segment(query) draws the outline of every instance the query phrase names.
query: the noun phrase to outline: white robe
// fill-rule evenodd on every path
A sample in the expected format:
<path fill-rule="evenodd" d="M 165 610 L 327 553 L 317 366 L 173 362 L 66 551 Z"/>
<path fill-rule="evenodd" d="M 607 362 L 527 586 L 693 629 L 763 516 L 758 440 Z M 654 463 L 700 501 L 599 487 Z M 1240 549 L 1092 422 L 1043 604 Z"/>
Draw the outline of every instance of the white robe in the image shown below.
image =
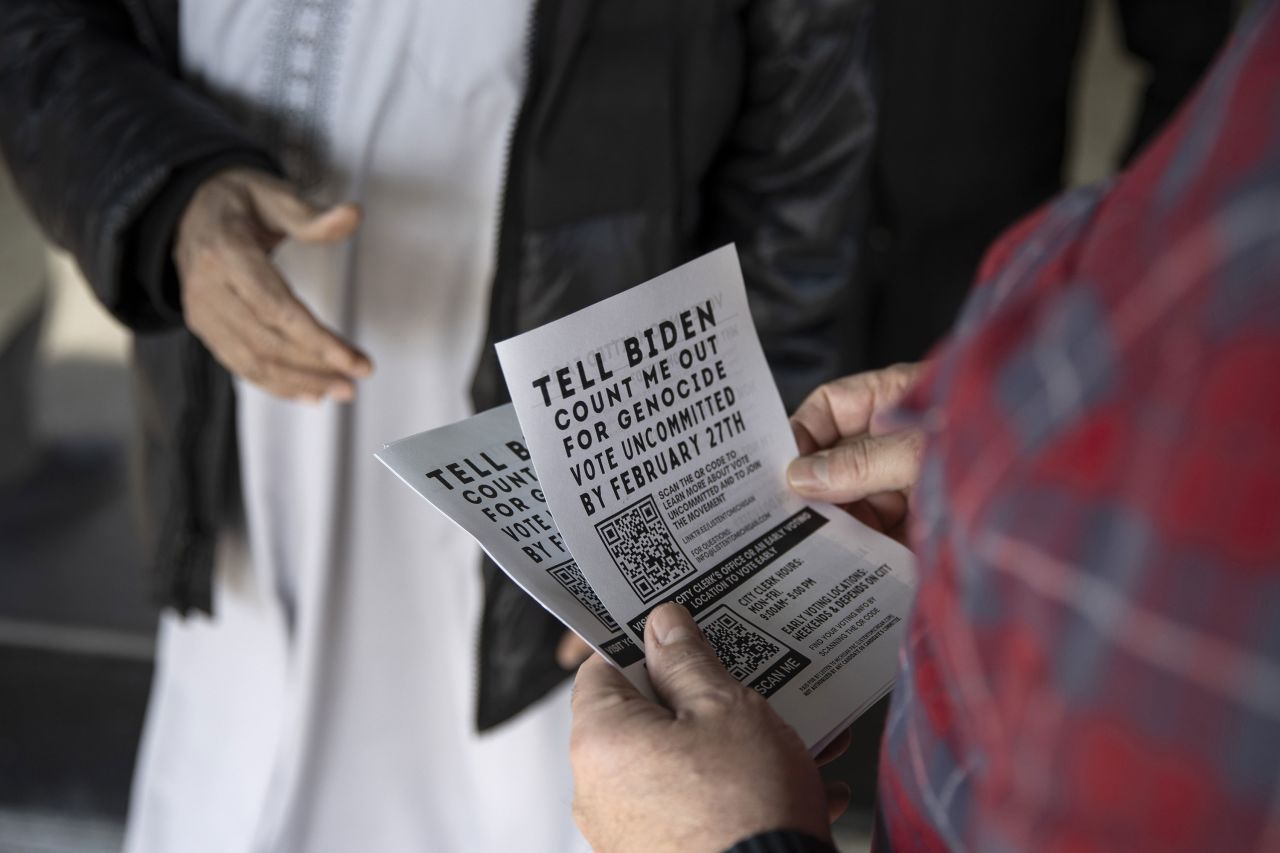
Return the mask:
<path fill-rule="evenodd" d="M 507 143 L 522 94 L 530 0 L 192 0 L 181 4 L 184 65 L 189 78 L 247 117 L 264 105 L 289 117 L 282 138 L 320 143 L 318 157 L 288 160 L 300 177 L 320 176 L 319 197 L 360 201 L 366 215 L 359 236 L 342 247 L 284 246 L 276 258 L 288 281 L 319 316 L 370 353 L 377 366 L 351 406 L 288 404 L 241 382 L 237 387 L 246 527 L 220 538 L 213 619 L 163 619 L 155 680 L 128 828 L 127 849 L 136 853 L 547 851 L 558 853 L 584 846 L 571 824 L 567 692 L 564 688 L 491 735 L 473 734 L 478 616 L 481 604 L 477 550 L 465 536 L 394 479 L 371 455 L 384 442 L 469 415 L 467 388 L 482 338 L 494 258 Z"/>

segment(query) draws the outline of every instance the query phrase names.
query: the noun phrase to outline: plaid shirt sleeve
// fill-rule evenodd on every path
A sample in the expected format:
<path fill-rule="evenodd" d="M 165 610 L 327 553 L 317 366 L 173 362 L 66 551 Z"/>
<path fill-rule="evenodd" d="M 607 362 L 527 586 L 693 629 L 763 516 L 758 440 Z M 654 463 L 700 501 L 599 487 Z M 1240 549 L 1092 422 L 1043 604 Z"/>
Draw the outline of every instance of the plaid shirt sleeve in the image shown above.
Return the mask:
<path fill-rule="evenodd" d="M 1260 2 L 1251 12 L 1191 103 L 1131 170 L 1113 184 L 1067 195 L 1014 230 L 993 252 L 960 326 L 909 405 L 913 417 L 934 429 L 918 489 L 914 535 L 923 573 L 882 752 L 881 814 L 892 850 L 1057 851 L 1280 850 L 1280 3 Z"/>

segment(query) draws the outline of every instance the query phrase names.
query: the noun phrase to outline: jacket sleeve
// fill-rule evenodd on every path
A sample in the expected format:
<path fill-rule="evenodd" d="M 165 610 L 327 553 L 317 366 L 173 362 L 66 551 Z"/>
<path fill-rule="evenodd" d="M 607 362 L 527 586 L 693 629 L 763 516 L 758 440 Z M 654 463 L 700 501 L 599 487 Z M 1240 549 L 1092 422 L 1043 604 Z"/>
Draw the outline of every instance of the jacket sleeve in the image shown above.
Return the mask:
<path fill-rule="evenodd" d="M 166 222 L 151 221 L 149 238 L 136 232 L 147 211 L 173 188 L 189 197 L 193 181 L 213 163 L 271 168 L 272 160 L 226 116 L 176 76 L 176 34 L 142 10 L 148 3 L 109 0 L 3 0 L 0 9 L 0 143 L 20 191 L 50 238 L 73 254 L 104 305 L 124 323 L 140 331 L 176 327 L 182 320 L 171 269 L 147 275 L 155 260 L 138 258 L 137 243 L 164 246 L 165 254 L 176 218 L 174 192 L 161 207 L 171 212 Z"/>
<path fill-rule="evenodd" d="M 786 404 L 794 408 L 814 386 L 843 372 L 845 345 L 839 332 L 848 312 L 868 209 L 870 163 L 875 134 L 875 108 L 870 70 L 870 0 L 754 0 L 744 9 L 749 54 L 741 111 L 708 184 L 706 214 L 708 247 L 734 241 L 739 249 L 756 323 Z"/>

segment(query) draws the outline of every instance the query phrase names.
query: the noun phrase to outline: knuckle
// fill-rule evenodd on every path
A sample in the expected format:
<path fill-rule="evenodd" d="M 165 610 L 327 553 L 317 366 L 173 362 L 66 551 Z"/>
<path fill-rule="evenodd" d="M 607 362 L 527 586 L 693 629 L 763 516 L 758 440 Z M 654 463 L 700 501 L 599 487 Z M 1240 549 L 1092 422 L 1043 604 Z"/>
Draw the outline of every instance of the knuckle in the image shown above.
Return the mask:
<path fill-rule="evenodd" d="M 874 462 L 868 444 L 863 441 L 855 441 L 843 447 L 835 454 L 836 458 L 833 467 L 838 478 L 846 482 L 862 482 L 869 479 L 874 469 Z"/>
<path fill-rule="evenodd" d="M 706 715 L 724 716 L 732 718 L 748 706 L 749 697 L 754 691 L 747 690 L 735 682 L 717 681 L 716 683 L 702 684 L 694 695 L 690 697 L 690 704 Z"/>
<path fill-rule="evenodd" d="M 716 674 L 720 667 L 719 659 L 705 640 L 704 634 L 692 638 L 688 638 L 663 648 L 664 656 L 663 662 L 665 671 L 674 677 L 697 679 L 707 678 Z"/>
<path fill-rule="evenodd" d="M 840 422 L 851 413 L 871 411 L 876 398 L 876 373 L 862 373 L 834 381 L 823 387 L 826 409 Z"/>
<path fill-rule="evenodd" d="M 262 358 L 275 362 L 280 361 L 285 352 L 285 348 L 282 340 L 278 335 L 267 333 L 269 334 L 263 334 L 257 344 L 257 349 Z"/>
<path fill-rule="evenodd" d="M 876 400 L 879 387 L 878 374 L 861 374 L 858 381 L 845 390 L 845 400 L 859 409 L 866 411 L 872 411 Z"/>
<path fill-rule="evenodd" d="M 264 384 L 269 378 L 265 363 L 253 352 L 245 350 L 245 352 L 240 371 L 244 378 L 256 384 Z"/>
<path fill-rule="evenodd" d="M 261 320 L 270 325 L 284 330 L 288 329 L 292 321 L 287 304 L 280 296 L 263 288 L 259 291 L 263 294 L 261 303 L 257 311 Z"/>
<path fill-rule="evenodd" d="M 288 299 L 278 295 L 273 296 L 269 304 L 269 311 L 272 322 L 282 329 L 290 333 L 297 333 L 304 325 L 302 311 Z"/>
<path fill-rule="evenodd" d="M 718 658 L 711 653 L 703 654 L 688 654 L 669 662 L 666 667 L 666 679 L 676 693 L 698 703 L 704 710 L 729 708 L 739 703 L 744 688 L 729 675 Z"/>
<path fill-rule="evenodd" d="M 849 397 L 853 395 L 866 394 L 871 386 L 875 383 L 877 375 L 875 371 L 857 373 L 852 375 L 831 381 L 826 387 L 830 389 L 830 394 L 835 397 Z"/>
<path fill-rule="evenodd" d="M 221 232 L 198 236 L 187 246 L 182 254 L 184 261 L 183 265 L 194 274 L 192 284 L 205 286 L 210 280 L 209 273 L 214 273 L 225 268 L 228 246 L 224 236 Z"/>
<path fill-rule="evenodd" d="M 927 444 L 925 433 L 921 430 L 911 430 L 908 435 L 906 445 L 910 455 L 911 461 L 918 465 L 922 460 Z"/>
<path fill-rule="evenodd" d="M 194 247 L 192 254 L 193 261 L 198 268 L 205 269 L 215 269 L 222 264 L 225 251 L 223 242 L 220 237 L 212 240 L 204 240 Z"/>
<path fill-rule="evenodd" d="M 836 402 L 844 392 L 839 382 L 830 382 L 819 387 L 811 397 L 813 404 L 812 408 L 818 412 L 834 413 Z"/>
<path fill-rule="evenodd" d="M 879 378 L 878 398 L 890 405 L 895 404 L 910 389 L 916 378 L 917 368 L 914 364 L 898 363 L 878 372 Z"/>
<path fill-rule="evenodd" d="M 793 415 L 793 420 L 799 420 L 821 411 L 831 395 L 831 389 L 834 384 L 829 382 L 819 386 L 810 393 L 802 402 Z"/>

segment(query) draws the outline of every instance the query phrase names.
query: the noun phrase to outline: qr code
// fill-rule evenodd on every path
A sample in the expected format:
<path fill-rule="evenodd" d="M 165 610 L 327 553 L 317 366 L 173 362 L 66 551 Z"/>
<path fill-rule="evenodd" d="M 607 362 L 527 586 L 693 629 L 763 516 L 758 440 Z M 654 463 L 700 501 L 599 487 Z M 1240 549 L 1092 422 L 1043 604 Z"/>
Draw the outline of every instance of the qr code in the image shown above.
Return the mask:
<path fill-rule="evenodd" d="M 549 568 L 548 573 L 584 607 L 588 610 L 612 633 L 618 633 L 620 628 L 583 575 L 574 560 Z"/>
<path fill-rule="evenodd" d="M 679 547 L 652 497 L 647 497 L 597 525 L 597 530 L 604 544 L 628 583 L 642 602 L 650 601 L 681 580 L 695 574 L 695 568 Z"/>
<path fill-rule="evenodd" d="M 744 682 L 772 663 L 784 653 L 784 647 L 738 618 L 729 610 L 723 609 L 700 626 L 706 638 L 710 642 L 724 666 L 737 681 Z"/>

